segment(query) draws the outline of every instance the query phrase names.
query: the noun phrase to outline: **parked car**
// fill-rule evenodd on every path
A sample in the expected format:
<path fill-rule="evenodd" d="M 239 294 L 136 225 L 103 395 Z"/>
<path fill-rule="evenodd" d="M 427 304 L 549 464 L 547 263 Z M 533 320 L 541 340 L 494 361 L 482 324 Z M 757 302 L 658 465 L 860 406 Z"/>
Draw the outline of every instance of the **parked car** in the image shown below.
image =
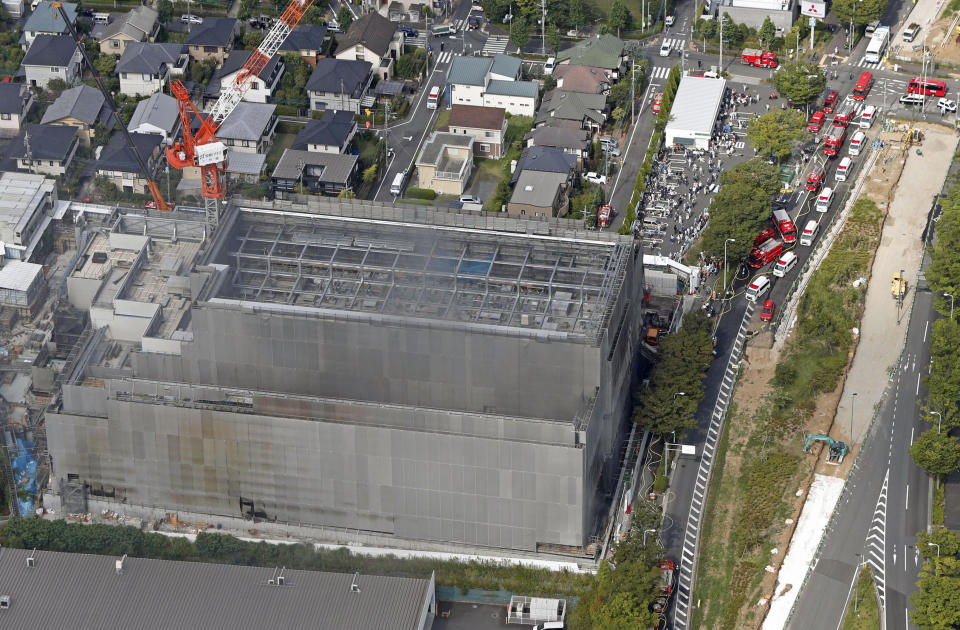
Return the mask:
<path fill-rule="evenodd" d="M 199 16 L 191 15 L 193 14 L 184 14 L 180 16 L 180 22 L 184 24 L 202 24 L 203 18 Z"/>
<path fill-rule="evenodd" d="M 926 98 L 923 94 L 907 94 L 900 97 L 899 102 L 905 105 L 913 105 L 922 104 L 925 102 Z"/>
<path fill-rule="evenodd" d="M 669 57 L 671 49 L 671 43 L 667 41 L 663 41 L 661 45 L 659 52 L 659 57 Z"/>
<path fill-rule="evenodd" d="M 773 300 L 767 299 L 763 304 L 760 315 L 760 320 L 764 322 L 771 322 L 775 312 L 775 304 Z"/>
<path fill-rule="evenodd" d="M 608 154 L 613 157 L 618 157 L 622 155 L 620 149 L 615 146 L 606 145 Z"/>
<path fill-rule="evenodd" d="M 152 201 L 147 201 L 144 205 L 145 210 L 146 209 L 157 209 L 157 204 L 155 201 L 151 200 Z"/>
<path fill-rule="evenodd" d="M 593 183 L 600 185 L 604 185 L 607 183 L 607 179 L 605 175 L 600 175 L 595 172 L 589 172 L 584 175 L 584 179 Z"/>
<path fill-rule="evenodd" d="M 476 203 L 478 204 L 483 202 L 478 197 L 471 195 L 461 195 L 459 199 L 461 203 Z"/>
<path fill-rule="evenodd" d="M 579 32 L 575 29 L 571 29 L 567 31 L 566 36 L 572 38 L 579 37 Z"/>
<path fill-rule="evenodd" d="M 417 38 L 419 35 L 418 31 L 414 28 L 407 26 L 402 26 L 398 28 L 406 37 Z"/>
<path fill-rule="evenodd" d="M 953 112 L 957 112 L 957 103 L 952 100 L 944 98 L 940 98 L 937 104 L 938 108 L 946 111 Z"/>
<path fill-rule="evenodd" d="M 248 21 L 249 25 L 253 28 L 260 29 L 269 29 L 273 24 L 274 19 L 270 16 L 261 14 L 261 15 L 251 17 Z"/>

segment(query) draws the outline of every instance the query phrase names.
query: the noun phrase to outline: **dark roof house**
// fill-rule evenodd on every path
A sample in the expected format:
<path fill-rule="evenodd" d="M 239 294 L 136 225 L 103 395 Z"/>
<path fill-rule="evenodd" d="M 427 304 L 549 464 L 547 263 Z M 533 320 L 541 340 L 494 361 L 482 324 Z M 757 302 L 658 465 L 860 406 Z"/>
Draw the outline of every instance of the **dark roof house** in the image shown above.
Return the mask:
<path fill-rule="evenodd" d="M 102 171 L 117 171 L 140 174 L 139 164 L 133 151 L 128 145 L 123 133 L 114 133 L 107 144 L 103 147 L 97 162 L 97 170 Z M 163 140 L 162 136 L 154 134 L 132 133 L 130 134 L 137 151 L 149 166 L 151 157 Z"/>
<path fill-rule="evenodd" d="M 156 74 L 163 64 L 170 66 L 176 65 L 183 52 L 183 45 L 175 43 L 156 43 L 132 42 L 127 45 L 123 54 L 120 58 L 115 69 L 117 73 L 148 74 Z"/>
<path fill-rule="evenodd" d="M 531 146 L 524 150 L 517 164 L 511 179 L 511 184 L 516 183 L 523 171 L 530 171 L 556 173 L 569 173 L 575 170 L 577 161 L 576 156 L 568 154 L 557 148 L 542 146 Z"/>
<path fill-rule="evenodd" d="M 296 150 L 315 150 L 341 153 L 346 149 L 357 128 L 353 112 L 349 111 L 325 110 L 320 119 L 311 121 L 297 134 L 290 148 Z"/>
<path fill-rule="evenodd" d="M 337 55 L 354 47 L 360 45 L 373 52 L 379 57 L 383 57 L 387 55 L 397 29 L 397 25 L 374 11 L 363 16 L 351 24 L 346 33 L 338 42 Z"/>
<path fill-rule="evenodd" d="M 190 32 L 185 41 L 187 46 L 208 46 L 229 48 L 233 40 L 237 23 L 236 18 L 204 17 L 202 24 L 193 25 Z"/>
<path fill-rule="evenodd" d="M 320 50 L 327 35 L 327 27 L 322 25 L 298 25 L 291 32 L 281 45 L 279 49 L 280 52 L 299 52 L 307 50 Z"/>
<path fill-rule="evenodd" d="M 13 142 L 14 143 L 10 156 L 17 158 L 26 158 L 29 154 L 33 160 L 63 160 L 69 153 L 77 132 L 76 128 L 68 126 L 37 124 L 28 124 L 25 129 Z"/>
<path fill-rule="evenodd" d="M 110 110 L 103 95 L 98 89 L 83 84 L 63 91 L 59 97 L 48 107 L 41 120 L 42 124 L 52 124 L 69 119 L 73 119 L 88 126 L 95 126 L 98 122 L 107 125 L 111 118 Z"/>
<path fill-rule="evenodd" d="M 22 60 L 21 65 L 44 66 L 53 66 L 64 67 L 69 65 L 75 53 L 78 53 L 75 42 L 68 36 L 43 34 L 36 37 Z"/>
<path fill-rule="evenodd" d="M 329 93 L 359 94 L 366 82 L 372 67 L 371 63 L 364 61 L 355 61 L 325 58 L 319 60 L 305 86 L 306 91 L 324 92 Z"/>

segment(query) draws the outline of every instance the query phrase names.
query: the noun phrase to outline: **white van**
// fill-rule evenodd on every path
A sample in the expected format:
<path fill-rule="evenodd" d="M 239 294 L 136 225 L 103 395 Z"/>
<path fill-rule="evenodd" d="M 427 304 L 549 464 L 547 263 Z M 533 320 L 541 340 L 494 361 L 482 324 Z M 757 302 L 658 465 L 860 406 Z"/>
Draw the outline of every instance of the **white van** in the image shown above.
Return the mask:
<path fill-rule="evenodd" d="M 770 290 L 770 281 L 768 277 L 764 275 L 760 275 L 753 280 L 747 288 L 745 296 L 747 300 L 755 302 Z"/>
<path fill-rule="evenodd" d="M 391 185 L 390 189 L 390 193 L 395 196 L 399 196 L 401 194 L 404 177 L 404 172 L 398 172 L 395 176 Z"/>
<path fill-rule="evenodd" d="M 780 257 L 775 265 L 773 272 L 774 276 L 783 278 L 797 263 L 798 257 L 793 251 L 785 253 Z"/>
<path fill-rule="evenodd" d="M 819 230 L 819 222 L 812 219 L 808 221 L 800 235 L 800 245 L 807 246 L 812 246 L 814 241 L 815 240 Z"/>
<path fill-rule="evenodd" d="M 428 96 L 427 103 L 427 109 L 438 109 L 440 90 L 439 86 L 433 86 L 430 91 Z"/>
<path fill-rule="evenodd" d="M 659 57 L 669 57 L 671 50 L 671 43 L 667 41 L 663 41 L 659 50 Z"/>
<path fill-rule="evenodd" d="M 832 200 L 834 192 L 831 187 L 826 187 L 821 192 L 816 203 L 816 211 L 820 213 L 825 213 L 829 210 Z"/>
<path fill-rule="evenodd" d="M 544 68 L 544 76 L 548 76 L 552 75 L 552 73 L 555 67 L 555 57 L 551 57 L 547 59 Z"/>
<path fill-rule="evenodd" d="M 835 172 L 835 178 L 837 182 L 842 182 L 847 180 L 849 174 L 852 169 L 852 159 L 848 156 L 844 156 L 841 160 Z"/>
<path fill-rule="evenodd" d="M 563 621 L 554 621 L 550 622 L 544 622 L 540 624 L 534 626 L 532 630 L 564 630 L 565 626 Z"/>
<path fill-rule="evenodd" d="M 861 112 L 859 120 L 859 129 L 869 129 L 872 125 L 877 113 L 877 108 L 873 105 L 868 105 Z"/>
<path fill-rule="evenodd" d="M 93 23 L 106 24 L 110 21 L 110 13 L 98 12 L 93 14 Z"/>
<path fill-rule="evenodd" d="M 866 138 L 865 134 L 861 131 L 857 131 L 853 136 L 849 144 L 848 150 L 848 154 L 852 156 L 858 156 L 864 145 Z"/>

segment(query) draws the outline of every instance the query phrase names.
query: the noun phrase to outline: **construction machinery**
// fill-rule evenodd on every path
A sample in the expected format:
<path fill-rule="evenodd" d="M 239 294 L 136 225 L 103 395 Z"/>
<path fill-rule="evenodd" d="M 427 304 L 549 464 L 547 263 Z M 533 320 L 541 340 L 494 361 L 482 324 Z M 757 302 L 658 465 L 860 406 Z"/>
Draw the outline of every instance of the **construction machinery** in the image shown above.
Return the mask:
<path fill-rule="evenodd" d="M 827 435 L 819 434 L 808 434 L 803 451 L 805 453 L 809 453 L 810 446 L 814 442 L 825 442 L 828 446 L 828 464 L 837 465 L 841 464 L 848 450 L 847 446 L 844 442 L 836 440 Z"/>
<path fill-rule="evenodd" d="M 907 283 L 902 270 L 901 271 L 893 273 L 891 288 L 891 292 L 894 299 L 901 303 L 907 291 Z"/>
<path fill-rule="evenodd" d="M 254 80 L 279 50 L 281 45 L 312 5 L 313 0 L 292 0 L 281 16 L 275 20 L 259 46 L 251 55 L 230 84 L 221 87 L 220 97 L 209 112 L 202 115 L 194 107 L 188 90 L 180 80 L 173 81 L 170 86 L 171 92 L 178 102 L 183 138 L 166 150 L 167 161 L 174 169 L 199 168 L 201 179 L 201 193 L 204 199 L 207 223 L 211 231 L 217 227 L 220 211 L 220 203 L 225 197 L 226 146 L 216 138 L 216 132 L 241 101 Z M 199 127 L 195 132 L 191 124 L 193 116 L 200 121 Z"/>
<path fill-rule="evenodd" d="M 111 111 L 113 124 L 120 129 L 137 162 L 142 175 L 147 183 L 148 190 L 157 209 L 166 211 L 170 208 L 161 194 L 157 183 L 152 176 L 143 157 L 138 150 L 129 131 L 120 118 L 119 111 L 110 93 L 106 88 L 99 74 L 87 54 L 83 37 L 79 35 L 64 9 L 60 0 L 55 0 L 51 3 L 53 8 L 58 11 L 66 26 L 71 36 L 82 56 L 84 62 L 92 74 L 98 87 Z"/>

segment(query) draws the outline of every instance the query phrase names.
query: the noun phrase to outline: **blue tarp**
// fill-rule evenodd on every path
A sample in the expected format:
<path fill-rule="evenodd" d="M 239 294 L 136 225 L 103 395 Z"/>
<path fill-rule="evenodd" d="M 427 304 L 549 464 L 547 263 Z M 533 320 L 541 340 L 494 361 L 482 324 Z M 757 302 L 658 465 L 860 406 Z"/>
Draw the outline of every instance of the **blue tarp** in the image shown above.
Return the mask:
<path fill-rule="evenodd" d="M 17 497 L 17 502 L 21 516 L 27 516 L 32 514 L 34 509 L 34 498 L 37 492 L 36 478 L 37 462 L 33 452 L 34 444 L 32 440 L 16 438 L 16 445 L 17 449 L 12 459 L 12 465 L 17 491 L 24 490 L 30 495 L 24 500 Z"/>

